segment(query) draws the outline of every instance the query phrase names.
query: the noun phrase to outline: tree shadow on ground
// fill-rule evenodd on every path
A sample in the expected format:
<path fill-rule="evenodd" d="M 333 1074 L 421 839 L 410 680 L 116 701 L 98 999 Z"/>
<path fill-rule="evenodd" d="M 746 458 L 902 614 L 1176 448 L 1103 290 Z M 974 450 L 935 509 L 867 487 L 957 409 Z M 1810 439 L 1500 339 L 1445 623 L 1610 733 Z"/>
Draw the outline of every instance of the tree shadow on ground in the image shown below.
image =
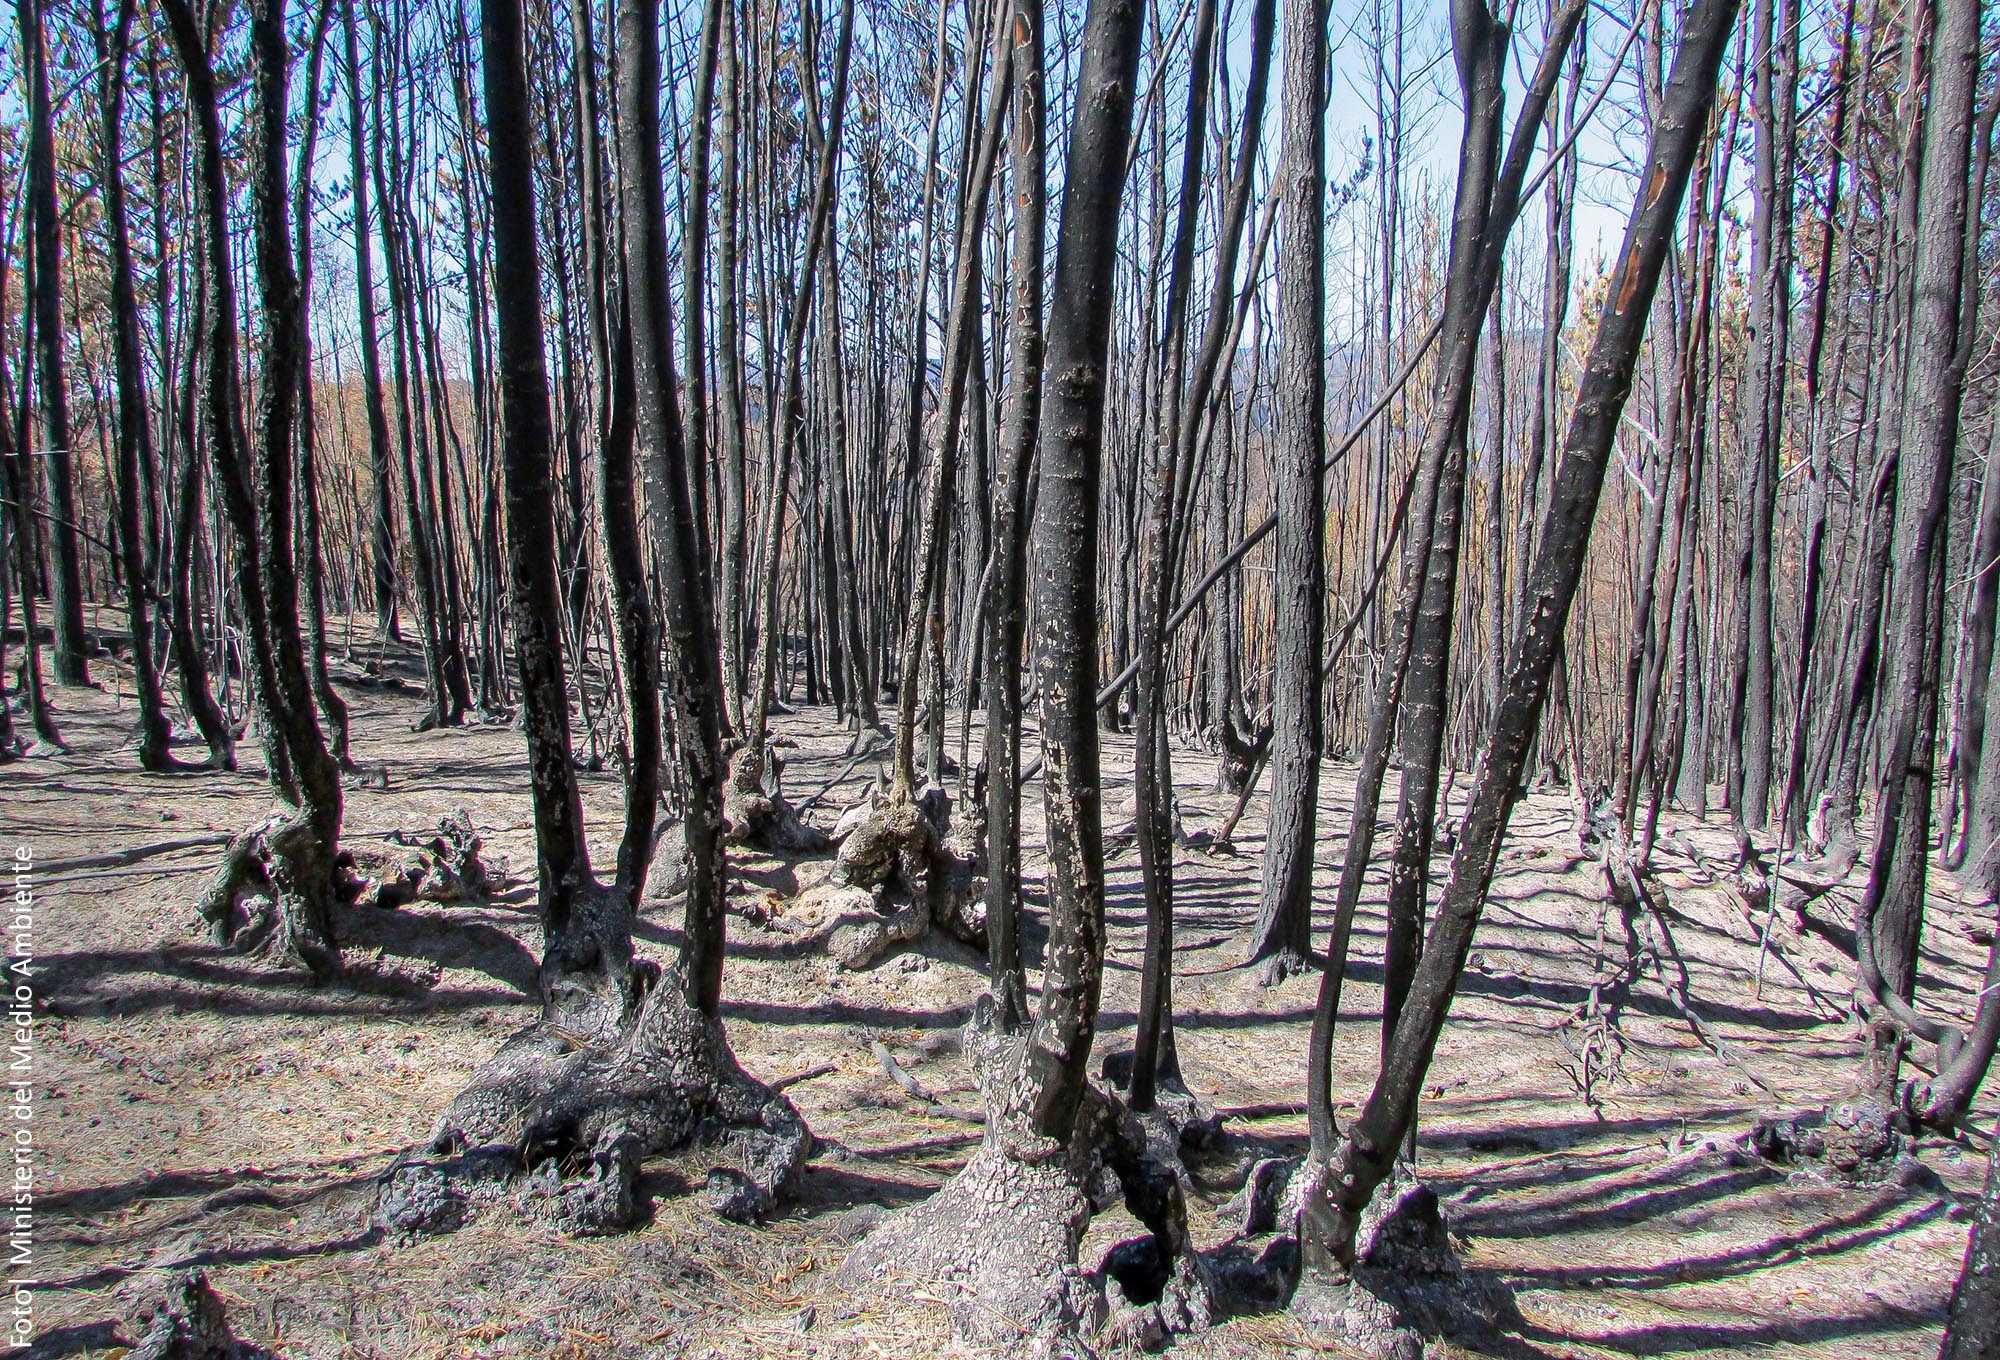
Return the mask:
<path fill-rule="evenodd" d="M 1805 1318 L 1736 1326 L 1720 1325 L 1706 1321 L 1664 1324 L 1621 1332 L 1590 1335 L 1569 1333 L 1530 1323 L 1523 1329 L 1525 1337 L 1557 1344 L 1584 1343 L 1593 1347 L 1644 1357 L 1695 1351 L 1748 1355 L 1778 1346 L 1818 1343 L 1857 1337 L 1896 1335 L 1938 1326 L 1942 1314 L 1884 1306 L 1867 1312 L 1839 1317 Z"/>

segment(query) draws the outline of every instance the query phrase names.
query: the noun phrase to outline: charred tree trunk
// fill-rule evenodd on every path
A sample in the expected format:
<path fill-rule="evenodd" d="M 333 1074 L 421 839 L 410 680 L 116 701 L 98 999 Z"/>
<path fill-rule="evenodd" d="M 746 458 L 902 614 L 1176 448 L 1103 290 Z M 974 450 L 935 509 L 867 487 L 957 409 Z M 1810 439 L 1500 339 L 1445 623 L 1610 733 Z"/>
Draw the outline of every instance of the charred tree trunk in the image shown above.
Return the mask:
<path fill-rule="evenodd" d="M 356 292 L 373 516 L 371 544 L 372 582 L 379 640 L 396 636 L 398 587 L 388 425 L 382 385 L 373 278 L 373 253 L 368 192 L 370 173 L 366 148 L 368 133 L 363 111 L 355 0 L 342 0 L 347 73 L 350 192 L 352 196 L 352 229 L 355 239 Z"/>
<path fill-rule="evenodd" d="M 138 760 L 143 769 L 156 772 L 175 768 L 154 643 L 151 606 L 155 591 L 142 536 L 141 470 L 151 466 L 153 457 L 134 274 L 122 170 L 122 126 L 128 74 L 129 39 L 136 7 L 134 0 L 121 0 L 115 19 L 107 26 L 101 9 L 93 4 L 94 34 L 100 66 L 102 129 L 102 192 L 108 232 L 113 349 L 117 388 L 118 537 L 131 632 L 139 724 Z"/>
<path fill-rule="evenodd" d="M 1974 1225 L 1962 1270 L 1951 1299 L 1949 1316 L 1939 1360 L 1992 1360 L 2000 1355 L 2000 1140 L 1995 1140 L 1989 1151 L 1989 1165 L 1984 1190 L 1975 1212 Z"/>
<path fill-rule="evenodd" d="M 1272 475 L 1277 520 L 1271 786 L 1258 918 L 1248 953 L 1267 985 L 1307 970 L 1311 954 L 1311 897 L 1323 719 L 1320 659 L 1324 638 L 1324 199 L 1325 195 L 1323 106 L 1327 68 L 1326 8 L 1319 0 L 1286 0 L 1283 43 L 1283 248 L 1279 257 L 1280 369 L 1276 416 L 1279 442 Z"/>
<path fill-rule="evenodd" d="M 282 0 L 265 0 L 253 13 L 251 28 L 255 101 L 252 193 L 256 267 L 264 329 L 255 457 L 244 429 L 238 369 L 237 316 L 227 233 L 228 197 L 215 79 L 204 34 L 187 0 L 163 0 L 172 38 L 185 72 L 197 125 L 201 195 L 210 281 L 207 401 L 210 460 L 229 525 L 250 653 L 251 699 L 260 719 L 273 788 L 290 810 L 237 838 L 209 890 L 202 910 L 221 938 L 245 943 L 266 937 L 276 953 L 324 977 L 340 965 L 332 933 L 333 878 L 342 808 L 339 772 L 317 727 L 300 634 L 293 528 L 293 448 L 299 375 L 303 356 L 304 313 L 293 263 L 287 183 L 288 52 Z M 275 900 L 269 928 L 242 917 L 245 893 L 267 891 Z"/>
<path fill-rule="evenodd" d="M 618 143 L 627 216 L 624 256 L 629 323 L 615 327 L 602 511 L 614 588 L 621 684 L 634 707 L 617 880 L 604 886 L 591 875 L 570 743 L 561 653 L 565 603 L 560 588 L 553 489 L 554 437 L 543 323 L 523 15 L 519 0 L 484 0 L 481 11 L 495 257 L 495 295 L 516 655 L 530 763 L 545 941 L 542 1019 L 514 1035 L 442 1115 L 429 1160 L 401 1163 L 383 1183 L 377 1212 L 393 1226 L 436 1230 L 441 1218 L 407 1190 L 413 1178 L 465 1199 L 463 1148 L 503 1149 L 503 1169 L 518 1173 L 553 1163 L 557 1225 L 574 1234 L 619 1231 L 635 1225 L 638 1166 L 645 1155 L 682 1147 L 719 1125 L 741 1157 L 709 1172 L 712 1203 L 728 1217 L 758 1218 L 795 1184 L 812 1139 L 788 1102 L 738 1068 L 718 1021 L 722 952 L 719 728 L 708 632 L 688 528 L 692 513 L 671 365 L 659 125 L 658 11 L 652 0 L 620 0 Z M 676 977 L 633 955 L 633 911 L 649 859 L 660 768 L 654 629 L 644 584 L 631 467 L 634 436 L 659 537 L 679 753 L 687 780 L 688 920 Z"/>
<path fill-rule="evenodd" d="M 1586 364 L 1527 580 L 1529 607 L 1516 639 L 1506 687 L 1471 795 L 1446 889 L 1374 1089 L 1307 1196 L 1298 1227 L 1306 1268 L 1317 1279 L 1334 1278 L 1351 1263 L 1361 1212 L 1389 1173 L 1414 1117 L 1421 1088 L 1484 902 L 1544 703 L 1581 573 L 1596 505 L 1664 261 L 1672 246 L 1676 221 L 1716 94 L 1719 69 L 1736 16 L 1737 0 L 1699 0 L 1686 17 L 1633 211 Z M 1315 1091 L 1325 1080 L 1318 1048 L 1313 1053 Z"/>
<path fill-rule="evenodd" d="M 711 1021 L 719 1014 L 723 966 L 725 873 L 721 696 L 715 691 L 714 632 L 700 572 L 682 417 L 676 406 L 658 108 L 660 73 L 657 0 L 620 0 L 618 134 L 625 227 L 626 284 L 630 307 L 640 473 L 657 549 L 668 660 L 667 687 L 685 802 L 684 835 L 687 880 L 680 979 L 685 1004 Z"/>
<path fill-rule="evenodd" d="M 1940 1029 L 1911 1010 L 1924 914 L 1935 767 L 1949 501 L 1970 343 L 1960 329 L 1971 134 L 1978 79 L 1980 0 L 1939 0 L 1931 45 L 1919 191 L 1909 371 L 1896 439 L 1894 588 L 1898 610 L 1886 650 L 1889 678 L 1884 716 L 1888 740 L 1868 885 L 1855 913 L 1857 955 L 1863 992 L 1871 1001 L 1876 1033 L 1867 1085 L 1886 1111 L 1897 1108 L 1895 1088 L 1903 1045 L 1910 1034 L 1935 1042 Z"/>
<path fill-rule="evenodd" d="M 989 1107 L 985 1138 L 970 1163 L 928 1202 L 894 1216 L 859 1246 L 842 1276 L 859 1284 L 894 1270 L 933 1279 L 945 1273 L 965 1284 L 961 1324 L 1014 1339 L 1071 1330 L 1092 1311 L 1075 1256 L 1091 1211 L 1082 1176 L 1104 1143 L 1112 1113 L 1085 1080 L 1102 975 L 1104 883 L 1096 707 L 1098 510 L 1119 204 L 1123 188 L 1143 11 L 1128 0 L 1094 0 L 1087 12 L 1053 283 L 1034 530 L 1037 561 L 1035 654 L 1046 765 L 1044 791 L 1049 837 L 1051 936 L 1039 1009 L 1029 1037 L 996 1033 L 990 1006 L 975 1021 L 975 1059 Z M 1160 1244 L 1170 1254 L 1184 1245 L 1184 1237 Z M 1157 1217 L 1145 1202 L 1134 1200 L 1144 1219 Z"/>
<path fill-rule="evenodd" d="M 348 709 L 331 682 L 327 662 L 324 536 L 320 503 L 317 428 L 313 398 L 313 356 L 310 325 L 302 326 L 298 421 L 297 497 L 300 537 L 298 568 L 305 578 L 307 658 L 315 700 L 330 741 L 330 754 L 342 769 L 352 768 Z M 320 102 L 320 80 L 332 0 L 324 0 L 312 34 L 307 76 L 307 116 L 299 159 L 295 211 L 297 273 L 302 306 L 310 307 L 313 251 L 312 234 L 313 190 Z"/>
<path fill-rule="evenodd" d="M 1011 350 L 1007 369 L 1011 383 L 994 490 L 993 539 L 997 558 L 991 610 L 986 629 L 984 757 L 987 777 L 987 919 L 991 991 L 998 1026 L 1009 1033 L 1027 1020 L 1027 989 L 1020 942 L 1020 806 L 1021 668 L 1025 626 L 1028 492 L 1040 429 L 1043 344 L 1042 314 L 1046 213 L 1046 107 L 1042 0 L 1014 0 L 1011 28 L 1011 57 L 1014 79 L 1010 172 L 1015 201 L 1011 281 Z"/>
<path fill-rule="evenodd" d="M 760 575 L 756 619 L 757 656 L 740 733 L 741 741 L 729 773 L 729 833 L 735 840 L 757 840 L 785 815 L 782 807 L 764 788 L 765 746 L 779 650 L 779 582 L 791 465 L 802 425 L 803 343 L 813 309 L 820 251 L 830 250 L 837 170 L 854 29 L 854 2 L 849 0 L 843 6 L 827 122 L 819 151 L 816 178 L 805 243 L 784 340 L 782 391 L 766 418 L 777 423 L 775 451 L 766 485 L 758 557 Z"/>
<path fill-rule="evenodd" d="M 29 290 L 37 349 L 37 389 L 52 534 L 49 589 L 54 638 L 51 660 L 54 677 L 59 686 L 81 686 L 89 683 L 77 517 L 72 465 L 72 434 L 65 364 L 61 226 L 57 196 L 54 141 L 55 135 L 42 0 L 17 0 L 28 114 L 26 214 L 32 245 L 33 285 Z"/>

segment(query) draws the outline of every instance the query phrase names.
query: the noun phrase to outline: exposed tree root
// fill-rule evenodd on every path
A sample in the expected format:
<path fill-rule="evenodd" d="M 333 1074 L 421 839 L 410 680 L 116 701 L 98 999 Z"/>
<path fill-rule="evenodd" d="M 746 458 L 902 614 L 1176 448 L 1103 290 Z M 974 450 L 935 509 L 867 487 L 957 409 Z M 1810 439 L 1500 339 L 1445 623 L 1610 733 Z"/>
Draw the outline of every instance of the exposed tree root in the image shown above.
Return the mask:
<path fill-rule="evenodd" d="M 278 813 L 233 838 L 199 901 L 199 913 L 218 943 L 307 968 L 317 979 L 332 976 L 341 966 L 332 926 L 335 846 L 304 812 L 293 809 Z"/>
<path fill-rule="evenodd" d="M 947 833 L 946 796 L 934 787 L 918 800 L 872 797 L 848 811 L 837 830 L 838 854 L 827 879 L 781 906 L 776 923 L 812 943 L 821 942 L 840 966 L 856 970 L 872 965 L 896 945 L 913 941 L 935 926 L 960 942 L 978 949 L 985 946 L 983 854 L 977 825 Z"/>
<path fill-rule="evenodd" d="M 1886 1108 L 1878 1098 L 1862 1096 L 1821 1109 L 1760 1119 L 1742 1141 L 1746 1149 L 1767 1162 L 1839 1185 L 1862 1186 L 1899 1182 L 1909 1187 L 1934 1183 L 1935 1176 L 1911 1155 L 1915 1140 L 1907 1112 Z"/>
<path fill-rule="evenodd" d="M 824 831 L 804 820 L 785 798 L 782 791 L 782 761 L 776 751 L 769 750 L 765 761 L 766 777 L 756 782 L 733 771 L 725 786 L 724 816 L 728 824 L 727 838 L 730 844 L 749 846 L 775 853 L 803 854 L 820 853 L 832 847 L 832 840 Z"/>
<path fill-rule="evenodd" d="M 490 864 L 482 857 L 482 844 L 468 811 L 462 808 L 440 818 L 434 833 L 395 832 L 388 848 L 346 845 L 336 860 L 341 896 L 353 905 L 392 908 L 418 900 L 445 903 L 478 901 L 509 886 L 504 857 Z"/>
<path fill-rule="evenodd" d="M 739 1222 L 760 1219 L 796 1188 L 812 1146 L 812 1137 L 791 1102 L 738 1067 L 721 1025 L 687 1005 L 679 981 L 602 944 L 605 935 L 586 926 L 575 932 L 543 1019 L 513 1035 L 445 1110 L 426 1154 L 403 1159 L 385 1175 L 378 1191 L 377 1217 L 390 1231 L 405 1234 L 451 1230 L 474 1205 L 510 1197 L 516 1210 L 574 1236 L 613 1233 L 633 1227 L 641 1213 L 636 1186 L 643 1158 L 699 1145 L 715 1150 L 704 1193 L 716 1213 Z"/>

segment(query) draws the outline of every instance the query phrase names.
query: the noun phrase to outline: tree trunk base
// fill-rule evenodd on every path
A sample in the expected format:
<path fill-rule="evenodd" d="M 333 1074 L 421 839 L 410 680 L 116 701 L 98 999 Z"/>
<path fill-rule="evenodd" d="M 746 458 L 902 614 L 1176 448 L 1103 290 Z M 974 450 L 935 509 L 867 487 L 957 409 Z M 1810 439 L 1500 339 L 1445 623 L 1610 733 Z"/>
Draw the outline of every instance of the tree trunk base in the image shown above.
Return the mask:
<path fill-rule="evenodd" d="M 1150 1156 L 1147 1137 L 1123 1105 L 1088 1086 L 1069 1141 L 1060 1147 L 1034 1131 L 1018 1097 L 1026 1039 L 999 1031 L 991 999 L 984 998 L 966 1028 L 966 1046 L 990 1113 L 981 1147 L 961 1171 L 929 1200 L 884 1218 L 841 1266 L 838 1280 L 852 1288 L 880 1288 L 892 1278 L 948 1288 L 955 1326 L 971 1339 L 1019 1345 L 1024 1339 L 1055 1343 L 1105 1336 L 1154 1348 L 1169 1335 L 1209 1325 L 1221 1313 L 1208 1266 L 1189 1249 L 1184 1197 L 1174 1169 Z M 1095 1271 L 1082 1270 L 1077 1254 L 1092 1215 L 1119 1201 L 1123 1199 L 1151 1236 L 1115 1247 Z"/>
<path fill-rule="evenodd" d="M 699 1145 L 716 1150 L 704 1193 L 716 1213 L 736 1221 L 759 1220 L 796 1189 L 813 1146 L 811 1134 L 791 1102 L 738 1067 L 720 1022 L 689 1007 L 677 976 L 659 979 L 645 966 L 631 967 L 630 1018 L 614 1021 L 619 989 L 591 985 L 589 967 L 569 969 L 576 986 L 553 994 L 545 1018 L 515 1034 L 446 1108 L 425 1155 L 402 1160 L 385 1175 L 378 1190 L 377 1218 L 389 1231 L 404 1235 L 451 1230 L 477 1205 L 510 1197 L 517 1211 L 572 1236 L 614 1233 L 634 1227 L 641 1215 L 637 1186 L 642 1159 Z M 619 963 L 608 957 L 600 978 Z"/>
<path fill-rule="evenodd" d="M 1295 977 L 1307 975 L 1314 970 L 1315 965 L 1310 958 L 1298 950 L 1287 946 L 1282 946 L 1269 953 L 1245 960 L 1245 967 L 1254 967 L 1257 986 L 1264 989 L 1275 988 Z"/>
<path fill-rule="evenodd" d="M 295 809 L 274 815 L 234 838 L 200 898 L 199 913 L 218 943 L 308 970 L 316 980 L 329 978 L 339 971 L 340 961 L 332 927 L 336 848 L 304 811 Z"/>
<path fill-rule="evenodd" d="M 1377 1188 L 1356 1224 L 1352 1268 L 1304 1269 L 1288 1306 L 1295 1317 L 1341 1338 L 1350 1349 L 1373 1360 L 1422 1360 L 1427 1340 L 1439 1338 L 1476 1350 L 1492 1346 L 1507 1327 L 1519 1322 L 1510 1291 L 1495 1280 L 1465 1270 L 1435 1192 L 1400 1162 L 1393 1174 Z M 1319 1193 L 1326 1169 L 1309 1162 L 1269 1181 L 1285 1201 L 1279 1220 L 1304 1226 L 1302 1213 L 1309 1198 Z"/>
<path fill-rule="evenodd" d="M 730 844 L 753 847 L 770 853 L 793 854 L 818 854 L 832 848 L 833 841 L 824 831 L 801 818 L 772 780 L 772 788 L 740 779 L 733 772 L 724 787 L 724 815 L 727 826 L 726 838 Z"/>
<path fill-rule="evenodd" d="M 1868 1095 L 1793 1116 L 1761 1118 L 1744 1140 L 1748 1150 L 1772 1165 L 1845 1186 L 1869 1186 L 1897 1182 L 1913 1185 L 1933 1177 L 1912 1155 L 1908 1118 L 1901 1110 L 1888 1108 L 1880 1099 Z"/>
<path fill-rule="evenodd" d="M 1036 1163 L 1011 1156 L 991 1134 L 966 1166 L 928 1201 L 890 1216 L 855 1249 L 836 1277 L 846 1286 L 877 1285 L 893 1275 L 945 1288 L 959 1330 L 979 1340 L 1000 1341 L 1094 1334 L 1106 1319 L 1103 1285 L 1079 1269 L 1076 1255 L 1094 1207 L 1081 1170 L 1062 1157 Z"/>
<path fill-rule="evenodd" d="M 1173 1167 L 1185 1186 L 1190 1183 L 1181 1159 L 1183 1151 L 1218 1148 L 1222 1139 L 1222 1117 L 1190 1091 L 1176 1065 L 1163 1065 L 1155 1077 L 1153 1109 L 1133 1114 L 1146 1136 L 1150 1156 Z M 1135 1053 L 1128 1048 L 1106 1054 L 1101 1066 L 1101 1076 L 1108 1088 L 1129 1103 Z"/>

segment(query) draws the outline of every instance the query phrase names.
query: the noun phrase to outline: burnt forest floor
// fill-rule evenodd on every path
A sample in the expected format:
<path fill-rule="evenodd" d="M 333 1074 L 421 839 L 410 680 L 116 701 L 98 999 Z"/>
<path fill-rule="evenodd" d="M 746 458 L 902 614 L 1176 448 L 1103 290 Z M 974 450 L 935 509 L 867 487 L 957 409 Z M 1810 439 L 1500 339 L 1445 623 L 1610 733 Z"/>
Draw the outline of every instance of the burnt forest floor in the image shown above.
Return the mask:
<path fill-rule="evenodd" d="M 347 792 L 345 839 L 366 845 L 464 807 L 519 887 L 477 904 L 346 911 L 339 922 L 348 973 L 319 988 L 213 946 L 194 929 L 193 903 L 226 838 L 269 807 L 254 737 L 238 774 L 144 775 L 129 754 L 130 672 L 99 659 L 99 690 L 51 690 L 69 753 L 0 767 L 0 828 L 38 860 L 39 1258 L 38 1355 L 117 1356 L 172 1268 L 199 1264 L 228 1302 L 237 1333 L 293 1357 L 956 1356 L 985 1353 L 952 1338 L 942 1298 L 916 1286 L 895 1302 L 845 1296 L 831 1283 L 861 1205 L 902 1206 L 929 1194 L 971 1153 L 979 1132 L 892 1084 L 869 1045 L 875 1037 L 946 1107 L 980 1104 L 953 1036 L 985 984 L 977 955 L 938 936 L 849 974 L 755 923 L 765 894 L 793 891 L 803 865 L 748 855 L 734 864 L 725 1018 L 742 1065 L 766 1081 L 828 1067 L 788 1091 L 821 1141 L 800 1201 L 762 1228 L 716 1220 L 686 1188 L 700 1170 L 666 1161 L 648 1167 L 649 1221 L 628 1236 L 567 1241 L 494 1211 L 454 1234 L 397 1245 L 369 1226 L 373 1181 L 532 1009 L 539 941 L 523 739 L 504 724 L 412 733 L 417 690 L 348 686 L 356 759 L 387 782 Z M 1756 1118 L 1836 1099 L 1858 1068 L 1846 921 L 1855 888 L 1822 899 L 1804 930 L 1748 908 L 1717 873 L 1734 857 L 1724 820 L 1670 812 L 1658 858 L 1667 906 L 1657 922 L 1607 908 L 1601 865 L 1578 855 L 1568 794 L 1539 789 L 1520 808 L 1422 1107 L 1421 1172 L 1438 1186 L 1469 1263 L 1513 1289 L 1517 1355 L 1791 1355 L 1882 1359 L 1933 1355 L 1984 1162 L 1984 1139 L 1920 1147 L 1934 1178 L 1864 1190 L 1834 1188 L 1728 1152 Z M 1254 909 L 1263 823 L 1255 801 L 1229 856 L 1183 849 L 1176 858 L 1178 1042 L 1191 1085 L 1232 1116 L 1224 1148 L 1193 1163 L 1197 1240 L 1226 1233 L 1220 1213 L 1254 1158 L 1297 1151 L 1313 976 L 1264 991 L 1238 964 Z M 1101 1052 L 1130 1042 L 1143 914 L 1130 839 L 1113 844 Z M 1378 1047 L 1380 878 L 1360 919 L 1334 1084 L 1348 1107 L 1366 1096 Z M 1970 1014 L 1984 933 L 1937 873 L 1924 959 L 1927 994 L 1955 1021 Z M 818 708 L 777 719 L 789 796 L 801 799 L 847 767 L 848 734 Z M 1175 1348 L 1198 1357 L 1340 1353 L 1283 1315 L 1235 1320 Z M 1234 801 L 1216 793 L 1211 755 L 1176 749 L 1177 792 L 1188 831 L 1212 827 Z M 1345 829 L 1353 769 L 1331 766 L 1320 805 L 1322 932 Z M 595 861 L 608 865 L 617 830 L 618 778 L 608 770 L 583 776 Z M 1106 826 L 1129 825 L 1130 740 L 1106 738 Z M 826 827 L 877 772 L 863 760 L 809 814 Z M 640 949 L 664 958 L 675 946 L 674 910 L 641 921 Z M 1673 942 L 1663 972 L 1625 967 L 1631 949 L 1664 928 Z M 1120 1209 L 1093 1224 L 1083 1264 L 1137 1227 Z M 1025 798 L 1030 880 L 1040 874 L 1039 784 Z M 1585 1076 L 1580 1055 L 1594 1046 L 1619 1056 Z M 1994 1127 L 1990 1089 L 1972 1123 Z M 1702 1042 L 1682 1003 L 1720 1040 Z"/>

